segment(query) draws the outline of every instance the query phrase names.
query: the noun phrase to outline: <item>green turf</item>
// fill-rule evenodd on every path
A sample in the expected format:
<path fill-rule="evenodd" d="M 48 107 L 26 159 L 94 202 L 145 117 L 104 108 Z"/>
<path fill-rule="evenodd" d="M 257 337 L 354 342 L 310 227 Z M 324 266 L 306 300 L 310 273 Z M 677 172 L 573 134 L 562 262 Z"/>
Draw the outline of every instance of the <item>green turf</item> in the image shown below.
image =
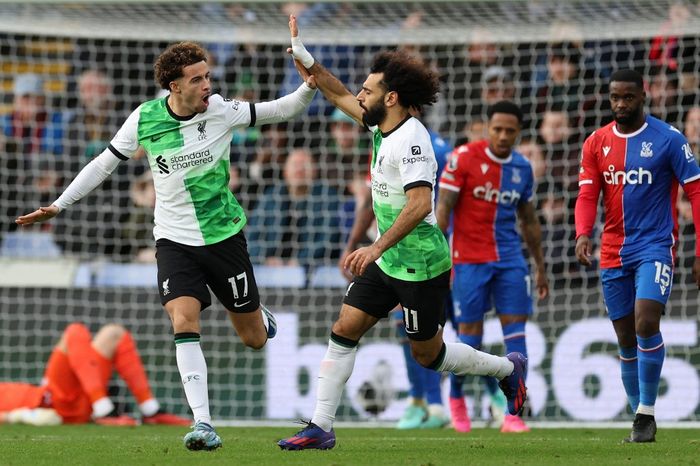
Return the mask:
<path fill-rule="evenodd" d="M 338 442 L 334 450 L 293 452 L 281 451 L 275 444 L 276 439 L 293 434 L 296 428 L 218 428 L 225 446 L 216 452 L 189 452 L 183 447 L 181 439 L 186 428 L 144 426 L 135 428 L 92 426 L 66 426 L 42 428 L 0 425 L 0 465 L 72 465 L 254 465 L 311 466 L 315 465 L 354 466 L 470 465 L 493 464 L 541 465 L 552 464 L 605 466 L 614 464 L 645 465 L 700 465 L 700 431 L 688 429 L 661 429 L 654 444 L 621 444 L 620 440 L 629 432 L 610 429 L 535 429 L 532 433 L 504 435 L 493 429 L 477 429 L 469 434 L 458 434 L 451 430 L 401 431 L 386 429 L 342 428 L 338 430 Z"/>

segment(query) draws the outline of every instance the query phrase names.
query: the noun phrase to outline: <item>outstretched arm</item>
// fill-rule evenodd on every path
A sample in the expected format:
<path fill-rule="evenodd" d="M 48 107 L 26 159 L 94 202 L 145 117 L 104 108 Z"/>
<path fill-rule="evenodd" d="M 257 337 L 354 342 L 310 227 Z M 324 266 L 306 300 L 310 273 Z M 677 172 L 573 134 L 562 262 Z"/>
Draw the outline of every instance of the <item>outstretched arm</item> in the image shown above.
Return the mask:
<path fill-rule="evenodd" d="M 120 160 L 110 149 L 107 149 L 85 166 L 57 200 L 51 206 L 45 207 L 41 207 L 35 211 L 19 217 L 14 221 L 18 224 L 23 225 L 46 221 L 54 217 L 62 210 L 81 199 L 98 186 L 111 174 L 118 165 Z"/>
<path fill-rule="evenodd" d="M 541 243 L 541 227 L 539 222 L 535 213 L 535 209 L 532 202 L 528 201 L 519 205 L 518 212 L 522 233 L 529 250 L 530 254 L 535 262 L 536 269 L 535 272 L 535 282 L 538 293 L 538 298 L 543 299 L 548 295 L 549 289 L 548 281 L 545 268 Z"/>
<path fill-rule="evenodd" d="M 345 85 L 324 67 L 319 63 L 315 61 L 311 55 L 306 49 L 301 41 L 295 16 L 290 14 L 289 23 L 292 47 L 288 50 L 293 56 L 315 79 L 317 86 L 328 100 L 335 106 L 351 117 L 359 123 L 363 125 L 362 116 L 362 109 L 355 97 L 345 86 Z"/>

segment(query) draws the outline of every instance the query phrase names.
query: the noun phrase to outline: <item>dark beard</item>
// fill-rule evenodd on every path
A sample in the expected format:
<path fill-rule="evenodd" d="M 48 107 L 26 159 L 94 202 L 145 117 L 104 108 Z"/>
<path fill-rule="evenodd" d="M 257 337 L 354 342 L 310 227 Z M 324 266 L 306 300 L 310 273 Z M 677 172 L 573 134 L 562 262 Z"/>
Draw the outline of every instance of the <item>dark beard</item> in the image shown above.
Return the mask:
<path fill-rule="evenodd" d="M 613 113 L 613 118 L 617 124 L 628 125 L 638 120 L 642 112 L 642 109 L 639 109 L 635 112 L 630 113 L 626 116 L 622 117 L 618 117 L 617 114 Z"/>
<path fill-rule="evenodd" d="M 381 103 L 379 103 L 373 107 L 367 109 L 363 116 L 363 122 L 366 126 L 370 127 L 375 126 L 382 122 L 386 117 L 387 112 L 385 106 Z"/>

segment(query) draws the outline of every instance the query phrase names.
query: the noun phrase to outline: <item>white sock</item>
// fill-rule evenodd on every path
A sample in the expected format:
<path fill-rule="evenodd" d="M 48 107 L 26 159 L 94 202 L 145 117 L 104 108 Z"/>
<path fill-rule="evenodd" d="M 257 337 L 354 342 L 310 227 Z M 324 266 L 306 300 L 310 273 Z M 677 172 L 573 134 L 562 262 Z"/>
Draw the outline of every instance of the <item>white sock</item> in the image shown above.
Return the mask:
<path fill-rule="evenodd" d="M 209 407 L 207 377 L 207 365 L 199 342 L 185 342 L 176 344 L 176 359 L 188 403 L 192 411 L 195 422 L 204 422 L 211 425 L 211 418 Z"/>
<path fill-rule="evenodd" d="M 429 404 L 428 407 L 428 412 L 429 416 L 440 417 L 444 417 L 445 415 L 443 407 L 441 404 Z"/>
<path fill-rule="evenodd" d="M 349 348 L 330 340 L 327 352 L 321 363 L 318 379 L 316 407 L 311 421 L 327 432 L 331 430 L 335 416 L 345 384 L 353 371 L 357 347 Z"/>
<path fill-rule="evenodd" d="M 112 412 L 114 408 L 113 402 L 108 397 L 104 397 L 99 399 L 92 403 L 93 414 L 92 412 L 93 418 L 100 418 L 106 416 Z"/>
<path fill-rule="evenodd" d="M 155 415 L 159 411 L 160 407 L 159 403 L 156 399 L 152 398 L 147 400 L 140 404 L 139 403 L 139 408 L 143 416 L 148 417 Z"/>
<path fill-rule="evenodd" d="M 636 414 L 642 414 L 647 415 L 654 416 L 655 410 L 654 406 L 648 406 L 640 404 L 639 404 L 637 409 Z"/>
<path fill-rule="evenodd" d="M 443 372 L 451 372 L 457 375 L 483 375 L 492 376 L 500 380 L 506 377 L 512 373 L 514 369 L 513 363 L 506 358 L 492 355 L 475 349 L 463 343 L 449 343 L 445 343 L 446 349 L 444 358 L 437 370 Z"/>

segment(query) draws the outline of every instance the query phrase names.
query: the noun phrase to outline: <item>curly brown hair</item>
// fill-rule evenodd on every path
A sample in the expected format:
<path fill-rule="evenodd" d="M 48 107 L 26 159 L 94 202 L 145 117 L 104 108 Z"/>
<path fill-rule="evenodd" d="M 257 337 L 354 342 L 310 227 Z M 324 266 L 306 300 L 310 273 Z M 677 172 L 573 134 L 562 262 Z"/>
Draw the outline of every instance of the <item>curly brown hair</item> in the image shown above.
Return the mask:
<path fill-rule="evenodd" d="M 183 68 L 203 61 L 207 61 L 208 56 L 206 51 L 199 43 L 188 41 L 184 41 L 172 44 L 164 51 L 160 55 L 154 63 L 155 81 L 163 89 L 170 90 L 169 83 L 183 76 Z"/>
<path fill-rule="evenodd" d="M 386 89 L 397 93 L 400 105 L 407 108 L 413 108 L 420 112 L 424 105 L 431 105 L 437 101 L 437 95 L 439 91 L 439 77 L 427 66 L 420 60 L 400 50 L 379 52 L 374 58 L 370 68 L 370 73 L 383 73 L 382 83 Z"/>

